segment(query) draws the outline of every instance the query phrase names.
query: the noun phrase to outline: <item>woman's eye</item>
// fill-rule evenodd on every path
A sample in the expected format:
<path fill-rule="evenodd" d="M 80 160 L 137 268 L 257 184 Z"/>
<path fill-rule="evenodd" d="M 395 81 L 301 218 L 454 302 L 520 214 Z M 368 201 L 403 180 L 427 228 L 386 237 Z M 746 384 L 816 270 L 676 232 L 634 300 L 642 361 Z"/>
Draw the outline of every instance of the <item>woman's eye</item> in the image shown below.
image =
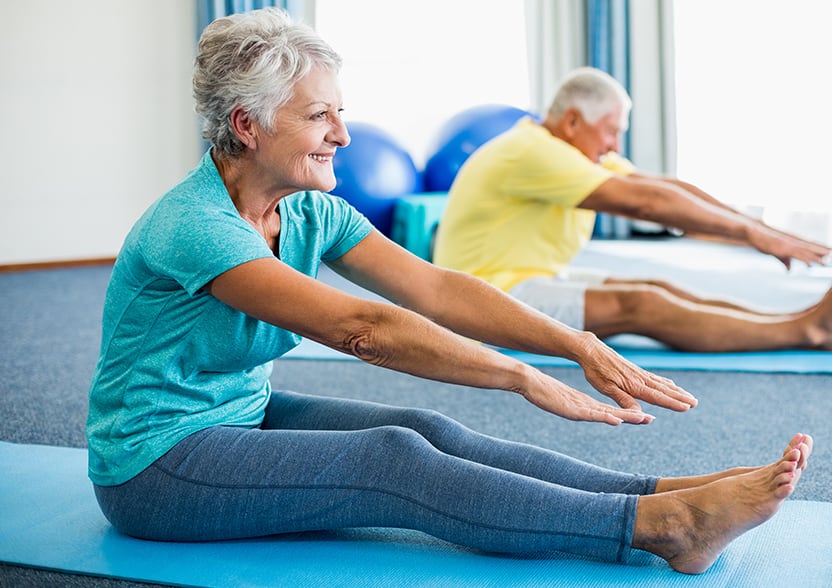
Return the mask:
<path fill-rule="evenodd" d="M 344 109 L 340 108 L 333 111 L 324 111 L 318 112 L 312 115 L 312 118 L 316 120 L 325 120 L 331 117 L 334 119 L 341 119 Z"/>

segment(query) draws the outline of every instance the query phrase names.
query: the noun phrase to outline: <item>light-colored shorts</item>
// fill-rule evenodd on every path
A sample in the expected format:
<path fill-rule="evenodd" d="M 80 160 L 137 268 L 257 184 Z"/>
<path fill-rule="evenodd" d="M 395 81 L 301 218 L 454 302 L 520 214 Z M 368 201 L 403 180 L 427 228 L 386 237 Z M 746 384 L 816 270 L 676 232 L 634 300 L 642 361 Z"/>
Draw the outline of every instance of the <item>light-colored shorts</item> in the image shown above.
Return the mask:
<path fill-rule="evenodd" d="M 587 288 L 601 285 L 609 276 L 608 272 L 587 268 L 568 268 L 554 277 L 537 277 L 526 280 L 518 284 L 508 292 L 512 296 L 530 306 L 567 325 L 580 330 L 584 330 L 585 302 L 585 295 Z"/>

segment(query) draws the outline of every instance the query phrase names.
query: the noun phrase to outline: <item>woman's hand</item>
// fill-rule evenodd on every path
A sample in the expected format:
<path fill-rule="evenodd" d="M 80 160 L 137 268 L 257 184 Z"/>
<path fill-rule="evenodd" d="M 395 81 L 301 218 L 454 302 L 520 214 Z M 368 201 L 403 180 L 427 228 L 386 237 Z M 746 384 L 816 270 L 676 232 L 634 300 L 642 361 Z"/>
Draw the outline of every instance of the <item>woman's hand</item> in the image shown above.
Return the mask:
<path fill-rule="evenodd" d="M 566 419 L 576 421 L 599 422 L 615 426 L 623 423 L 634 424 L 649 424 L 655 417 L 643 412 L 638 406 L 627 408 L 617 407 L 597 400 L 537 370 L 533 369 L 531 381 L 522 393 L 527 400 L 539 408 Z"/>
<path fill-rule="evenodd" d="M 640 409 L 639 400 L 658 406 L 679 412 L 686 411 L 697 405 L 697 399 L 668 378 L 662 377 L 645 370 L 625 359 L 591 333 L 586 333 L 584 348 L 577 360 L 583 369 L 588 382 L 601 393 L 611 398 L 621 407 L 631 409 Z"/>
<path fill-rule="evenodd" d="M 600 392 L 616 402 L 618 407 L 597 400 L 537 370 L 531 370 L 530 381 L 521 393 L 529 402 L 542 409 L 570 420 L 600 422 L 615 425 L 624 423 L 635 424 L 648 424 L 654 420 L 653 416 L 642 411 L 639 400 L 680 412 L 688 410 L 697 404 L 696 398 L 678 386 L 670 379 L 658 376 L 640 368 L 623 358 L 592 334 L 587 333 L 585 348 L 578 360 L 584 371 L 587 381 Z"/>

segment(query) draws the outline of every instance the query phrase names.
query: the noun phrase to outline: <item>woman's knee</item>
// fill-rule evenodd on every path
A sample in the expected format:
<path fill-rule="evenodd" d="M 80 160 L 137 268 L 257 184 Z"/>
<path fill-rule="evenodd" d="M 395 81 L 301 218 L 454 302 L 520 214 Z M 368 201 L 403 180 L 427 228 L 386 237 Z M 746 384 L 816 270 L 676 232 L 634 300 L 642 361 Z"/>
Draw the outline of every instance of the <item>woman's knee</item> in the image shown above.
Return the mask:
<path fill-rule="evenodd" d="M 397 424 L 414 430 L 434 445 L 438 447 L 444 447 L 465 436 L 475 434 L 474 432 L 456 420 L 433 409 L 417 408 L 403 408 L 401 412 Z"/>
<path fill-rule="evenodd" d="M 445 429 L 455 426 L 455 421 L 436 410 L 428 408 L 403 407 L 396 409 L 398 424 L 418 430 Z"/>
<path fill-rule="evenodd" d="M 400 455 L 404 453 L 420 453 L 432 449 L 430 442 L 420 433 L 414 429 L 409 427 L 392 425 L 373 428 L 369 433 L 372 438 L 372 443 L 378 447 L 383 448 L 385 452 Z"/>

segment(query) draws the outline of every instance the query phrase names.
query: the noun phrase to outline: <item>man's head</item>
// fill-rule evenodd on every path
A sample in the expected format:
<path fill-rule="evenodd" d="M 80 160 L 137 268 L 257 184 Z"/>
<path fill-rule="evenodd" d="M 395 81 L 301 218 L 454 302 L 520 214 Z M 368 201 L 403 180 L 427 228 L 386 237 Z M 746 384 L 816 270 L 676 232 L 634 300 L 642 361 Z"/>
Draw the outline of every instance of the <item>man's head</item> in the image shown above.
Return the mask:
<path fill-rule="evenodd" d="M 544 125 L 556 136 L 569 143 L 584 153 L 587 157 L 596 162 L 609 151 L 618 151 L 621 134 L 627 130 L 632 101 L 623 86 L 609 75 L 595 68 L 583 67 L 572 71 L 561 83 L 550 106 Z"/>

